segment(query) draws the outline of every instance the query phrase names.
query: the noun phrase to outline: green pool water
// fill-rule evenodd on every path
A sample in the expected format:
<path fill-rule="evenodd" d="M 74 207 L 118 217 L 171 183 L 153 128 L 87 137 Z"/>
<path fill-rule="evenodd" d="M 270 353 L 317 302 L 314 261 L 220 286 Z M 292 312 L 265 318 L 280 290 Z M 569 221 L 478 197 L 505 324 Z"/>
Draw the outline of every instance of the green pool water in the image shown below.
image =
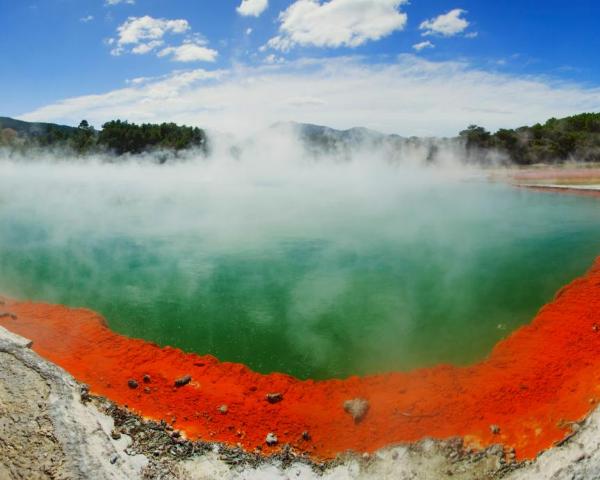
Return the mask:
<path fill-rule="evenodd" d="M 260 372 L 282 371 L 303 378 L 326 378 L 407 369 L 445 362 L 463 364 L 483 358 L 498 340 L 532 319 L 538 309 L 552 298 L 559 288 L 587 270 L 600 250 L 600 203 L 593 199 L 523 190 L 496 184 L 382 168 L 372 171 L 341 166 L 309 167 L 273 175 L 206 166 L 155 167 L 14 165 L 0 165 L 0 291 L 14 296 L 91 308 L 103 314 L 116 332 L 203 354 L 207 352 L 225 361 L 241 362 Z"/>

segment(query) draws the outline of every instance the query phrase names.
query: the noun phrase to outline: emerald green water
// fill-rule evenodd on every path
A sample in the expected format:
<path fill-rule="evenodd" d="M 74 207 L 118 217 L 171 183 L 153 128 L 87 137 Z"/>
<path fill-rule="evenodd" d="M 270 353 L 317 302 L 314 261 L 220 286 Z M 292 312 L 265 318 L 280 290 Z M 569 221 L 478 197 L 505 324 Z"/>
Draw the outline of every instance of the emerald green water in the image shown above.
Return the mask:
<path fill-rule="evenodd" d="M 91 308 L 105 316 L 114 331 L 247 365 L 261 372 L 281 371 L 303 378 L 339 377 L 432 365 L 441 362 L 463 364 L 485 357 L 497 341 L 531 319 L 559 288 L 587 270 L 600 250 L 600 203 L 593 199 L 521 190 L 506 186 L 441 177 L 389 168 L 311 167 L 269 175 L 208 166 L 141 167 L 95 166 L 45 166 L 4 164 L 0 168 L 4 188 L 0 191 L 0 291 L 10 295 Z"/>

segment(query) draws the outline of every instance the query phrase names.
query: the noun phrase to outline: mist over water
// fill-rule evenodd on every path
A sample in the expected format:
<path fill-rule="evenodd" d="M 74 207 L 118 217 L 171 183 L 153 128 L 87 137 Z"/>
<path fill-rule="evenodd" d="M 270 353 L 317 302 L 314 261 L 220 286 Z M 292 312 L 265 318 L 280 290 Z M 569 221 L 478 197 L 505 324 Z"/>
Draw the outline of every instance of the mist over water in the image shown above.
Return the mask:
<path fill-rule="evenodd" d="M 390 164 L 384 152 L 360 149 L 350 158 L 312 158 L 286 136 L 273 136 L 234 151 L 216 144 L 213 155 L 165 165 L 136 162 L 105 163 L 65 158 L 0 159 L 0 291 L 13 296 L 91 308 L 103 314 L 115 331 L 230 361 L 242 362 L 261 372 L 281 371 L 301 377 L 326 378 L 410 368 L 444 362 L 467 363 L 484 357 L 497 341 L 525 322 L 566 283 L 586 270 L 600 251 L 600 211 L 596 200 L 526 191 L 489 183 L 459 165 L 456 151 L 442 152 L 438 166 L 426 166 L 426 153 L 416 148 Z"/>

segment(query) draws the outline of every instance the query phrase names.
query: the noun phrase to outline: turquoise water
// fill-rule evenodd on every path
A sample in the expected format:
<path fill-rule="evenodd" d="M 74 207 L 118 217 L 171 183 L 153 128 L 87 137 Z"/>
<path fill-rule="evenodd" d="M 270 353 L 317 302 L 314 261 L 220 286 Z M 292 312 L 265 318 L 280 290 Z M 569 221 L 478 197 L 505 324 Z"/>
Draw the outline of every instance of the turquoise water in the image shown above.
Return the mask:
<path fill-rule="evenodd" d="M 527 191 L 495 184 L 418 174 L 411 176 L 397 169 L 353 170 L 340 166 L 280 172 L 267 181 L 265 175 L 232 174 L 226 169 L 198 167 L 132 167 L 102 166 L 21 167 L 8 164 L 0 169 L 7 186 L 0 193 L 0 291 L 14 296 L 87 307 L 104 314 L 114 331 L 247 365 L 261 372 L 280 371 L 304 378 L 340 377 L 431 365 L 441 362 L 463 364 L 483 358 L 497 341 L 532 319 L 538 309 L 562 286 L 584 272 L 600 252 L 600 203 L 593 199 Z"/>

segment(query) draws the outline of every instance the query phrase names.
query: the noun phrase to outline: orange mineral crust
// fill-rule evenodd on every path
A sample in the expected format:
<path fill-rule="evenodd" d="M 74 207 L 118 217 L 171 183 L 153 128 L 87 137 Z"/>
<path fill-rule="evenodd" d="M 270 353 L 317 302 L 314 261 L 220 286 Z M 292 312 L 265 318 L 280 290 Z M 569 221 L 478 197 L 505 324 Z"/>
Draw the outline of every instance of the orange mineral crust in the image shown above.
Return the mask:
<path fill-rule="evenodd" d="M 515 449 L 518 458 L 531 458 L 567 436 L 572 422 L 582 419 L 600 399 L 600 259 L 590 272 L 561 290 L 552 303 L 542 309 L 531 324 L 520 329 L 497 345 L 487 360 L 469 367 L 440 366 L 403 373 L 395 373 L 326 381 L 301 381 L 282 374 L 259 375 L 243 365 L 221 362 L 210 356 L 200 356 L 122 336 L 112 332 L 98 315 L 90 311 L 28 302 L 7 301 L 2 309 L 15 314 L 16 318 L 0 316 L 1 325 L 32 340 L 36 352 L 67 370 L 77 379 L 90 385 L 91 391 L 152 419 L 168 421 L 189 438 L 240 444 L 249 451 L 259 446 L 269 454 L 287 443 L 317 458 L 330 458 L 346 450 L 369 452 L 394 443 L 417 441 L 425 437 L 446 438 L 460 435 L 472 447 L 484 447 L 498 442 Z M 344 408 L 344 402 L 356 398 L 368 399 L 369 408 L 361 421 L 356 422 Z M 278 445 L 268 447 L 264 441 L 270 431 L 278 437 Z M 191 382 L 176 388 L 174 381 L 189 374 Z"/>

